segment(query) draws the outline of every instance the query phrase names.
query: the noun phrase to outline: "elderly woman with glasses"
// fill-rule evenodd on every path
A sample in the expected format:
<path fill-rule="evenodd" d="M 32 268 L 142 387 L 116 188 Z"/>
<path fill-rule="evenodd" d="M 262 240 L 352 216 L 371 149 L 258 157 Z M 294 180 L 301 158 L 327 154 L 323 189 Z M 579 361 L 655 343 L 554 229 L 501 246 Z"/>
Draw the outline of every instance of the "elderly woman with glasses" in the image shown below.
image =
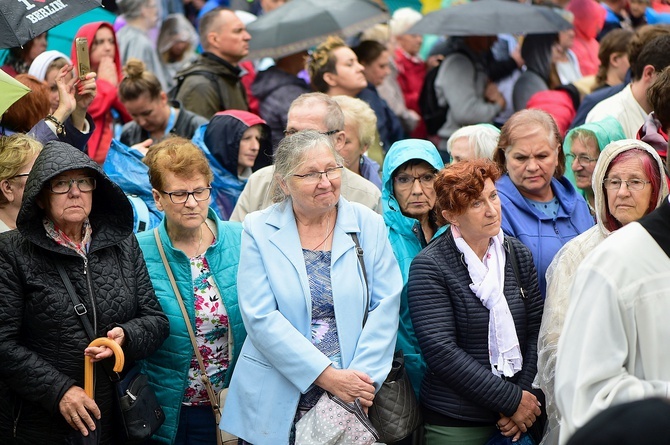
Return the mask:
<path fill-rule="evenodd" d="M 96 362 L 111 357 L 113 351 L 106 347 L 87 347 L 94 337 L 106 337 L 116 342 L 124 351 L 126 371 L 136 361 L 149 357 L 168 335 L 169 325 L 154 292 L 144 260 L 133 231 L 133 211 L 125 195 L 89 157 L 74 147 L 62 142 L 49 142 L 37 157 L 27 181 L 17 222 L 18 229 L 0 235 L 0 290 L 0 364 L 0 436 L 11 443 L 77 443 L 95 429 L 101 444 L 111 444 L 121 426 L 114 412 L 114 385 L 101 366 L 96 366 L 95 401 L 84 392 L 84 359 Z"/>
<path fill-rule="evenodd" d="M 586 200 L 591 212 L 595 216 L 595 204 L 594 191 L 591 185 L 593 173 L 600 153 L 610 142 L 625 139 L 624 133 L 620 123 L 614 117 L 608 117 L 603 120 L 582 125 L 573 129 L 566 135 L 563 148 L 566 158 L 566 165 L 565 176 L 579 189 Z"/>
<path fill-rule="evenodd" d="M 417 139 L 405 139 L 393 144 L 385 157 L 383 169 L 383 185 L 382 194 L 383 216 L 389 231 L 389 241 L 401 269 L 405 286 L 401 295 L 400 318 L 396 349 L 404 352 L 406 370 L 418 395 L 425 368 L 425 364 L 412 326 L 407 299 L 407 283 L 410 265 L 415 256 L 439 233 L 434 211 L 436 195 L 433 185 L 438 171 L 444 167 L 441 157 L 435 146 L 429 141 Z"/>
<path fill-rule="evenodd" d="M 585 257 L 610 234 L 625 225 L 640 218 L 661 205 L 668 192 L 667 180 L 662 160 L 652 147 L 642 141 L 625 139 L 610 143 L 600 154 L 594 170 L 592 184 L 594 192 L 597 225 L 585 232 L 568 243 L 559 251 L 547 270 L 547 295 L 539 340 L 537 385 L 545 392 L 548 418 L 549 443 L 556 443 L 561 416 L 556 407 L 555 400 L 554 383 L 557 347 L 571 299 L 570 291 L 577 269 Z"/>
<path fill-rule="evenodd" d="M 254 445 L 290 444 L 294 442 L 294 425 L 327 391 L 350 403 L 358 399 L 365 408 L 373 405 L 375 394 L 390 370 L 394 352 L 402 278 L 391 250 L 382 218 L 371 210 L 341 197 L 342 160 L 335 150 L 331 138 L 312 130 L 298 132 L 282 140 L 276 151 L 273 190 L 276 204 L 266 209 L 252 213 L 245 218 L 238 278 L 239 305 L 248 333 L 231 384 L 222 418 L 221 428 Z M 362 259 L 357 256 L 356 243 L 362 248 Z"/>
<path fill-rule="evenodd" d="M 165 213 L 165 218 L 156 230 L 189 317 L 184 319 L 175 291 L 167 278 L 166 264 L 162 260 L 154 231 L 143 232 L 138 237 L 157 296 L 170 320 L 170 335 L 157 352 L 145 362 L 145 369 L 155 389 L 157 397 L 164 409 L 166 420 L 153 439 L 161 443 L 176 444 L 195 443 L 217 445 L 215 418 L 187 328 L 187 323 L 192 325 L 208 378 L 216 392 L 228 387 L 237 358 L 246 334 L 238 306 L 236 280 L 240 249 L 241 224 L 223 222 L 210 207 L 212 172 L 203 151 L 184 138 L 172 137 L 152 146 L 143 161 L 149 168 L 149 175 L 157 208 Z"/>

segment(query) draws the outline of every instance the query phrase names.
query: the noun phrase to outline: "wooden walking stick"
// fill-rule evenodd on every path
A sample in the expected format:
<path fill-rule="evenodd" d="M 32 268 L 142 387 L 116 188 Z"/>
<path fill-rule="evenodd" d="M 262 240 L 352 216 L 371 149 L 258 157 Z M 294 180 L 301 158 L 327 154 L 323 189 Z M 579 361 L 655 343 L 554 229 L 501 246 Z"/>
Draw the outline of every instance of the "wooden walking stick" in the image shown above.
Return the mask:
<path fill-rule="evenodd" d="M 89 347 L 106 346 L 112 349 L 115 359 L 115 364 L 113 368 L 114 372 L 122 372 L 124 365 L 124 354 L 121 347 L 113 340 L 103 337 L 95 339 L 89 344 Z M 93 398 L 93 364 L 91 361 L 91 357 L 85 356 L 85 366 L 84 373 L 85 383 L 84 388 L 87 395 L 91 398 Z"/>

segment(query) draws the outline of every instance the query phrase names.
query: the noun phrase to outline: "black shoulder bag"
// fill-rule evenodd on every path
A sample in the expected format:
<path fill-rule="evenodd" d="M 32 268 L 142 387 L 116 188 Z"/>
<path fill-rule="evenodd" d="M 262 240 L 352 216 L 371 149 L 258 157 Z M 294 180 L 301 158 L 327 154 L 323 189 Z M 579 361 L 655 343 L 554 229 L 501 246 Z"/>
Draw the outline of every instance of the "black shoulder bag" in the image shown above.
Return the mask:
<path fill-rule="evenodd" d="M 391 370 L 375 396 L 374 401 L 368 412 L 369 418 L 380 437 L 378 441 L 384 443 L 394 443 L 407 437 L 422 424 L 422 415 L 410 380 L 404 366 L 404 356 L 401 349 L 394 354 Z M 356 251 L 365 282 L 366 292 L 366 307 L 363 322 L 364 327 L 367 320 L 370 300 L 366 271 L 363 255 L 363 250 L 360 246 L 356 233 L 349 233 L 356 246 Z"/>
<path fill-rule="evenodd" d="M 147 376 L 139 372 L 139 368 L 135 365 L 122 380 L 118 373 L 105 369 L 108 376 L 114 384 L 115 390 L 116 406 L 119 412 L 123 428 L 121 432 L 123 443 L 130 445 L 142 443 L 150 438 L 164 422 L 165 416 L 161 406 L 158 402 L 154 391 L 148 382 Z M 86 314 L 86 308 L 81 302 L 63 266 L 58 260 L 54 262 L 74 306 L 75 312 L 78 316 L 91 342 L 97 337 Z"/>

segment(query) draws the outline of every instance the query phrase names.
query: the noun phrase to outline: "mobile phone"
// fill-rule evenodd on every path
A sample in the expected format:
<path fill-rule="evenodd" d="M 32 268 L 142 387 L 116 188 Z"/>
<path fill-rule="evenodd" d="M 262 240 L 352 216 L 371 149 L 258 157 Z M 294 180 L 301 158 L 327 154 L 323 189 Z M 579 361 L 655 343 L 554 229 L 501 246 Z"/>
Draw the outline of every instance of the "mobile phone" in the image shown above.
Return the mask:
<path fill-rule="evenodd" d="M 77 57 L 77 72 L 80 80 L 84 80 L 86 75 L 90 72 L 90 61 L 89 56 L 88 41 L 86 37 L 77 37 L 75 40 L 76 53 Z"/>

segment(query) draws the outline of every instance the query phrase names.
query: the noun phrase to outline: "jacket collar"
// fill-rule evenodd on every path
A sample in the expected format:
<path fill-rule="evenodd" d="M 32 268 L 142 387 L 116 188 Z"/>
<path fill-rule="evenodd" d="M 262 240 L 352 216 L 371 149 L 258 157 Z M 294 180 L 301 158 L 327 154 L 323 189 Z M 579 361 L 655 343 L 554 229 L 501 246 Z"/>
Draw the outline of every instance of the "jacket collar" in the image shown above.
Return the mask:
<path fill-rule="evenodd" d="M 239 77 L 241 75 L 242 71 L 240 67 L 236 66 L 225 60 L 212 53 L 209 52 L 205 52 L 201 54 L 203 57 L 220 64 L 224 66 L 233 73 Z"/>

